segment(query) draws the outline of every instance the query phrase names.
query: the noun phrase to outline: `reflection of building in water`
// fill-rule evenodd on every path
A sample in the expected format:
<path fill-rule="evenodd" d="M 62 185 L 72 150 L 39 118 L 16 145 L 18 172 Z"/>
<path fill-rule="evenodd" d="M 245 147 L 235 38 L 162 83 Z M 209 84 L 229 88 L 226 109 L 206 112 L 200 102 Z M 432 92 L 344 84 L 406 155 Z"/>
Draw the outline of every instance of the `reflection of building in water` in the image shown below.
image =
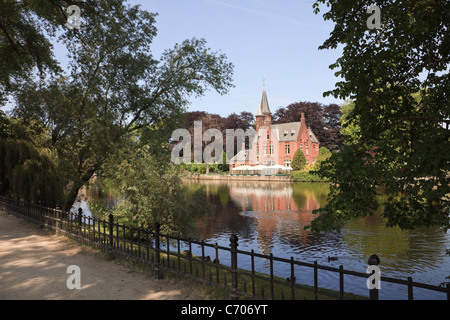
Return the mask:
<path fill-rule="evenodd" d="M 317 209 L 321 206 L 313 193 L 306 192 L 298 193 L 294 193 L 292 188 L 283 184 L 257 184 L 230 184 L 230 198 L 241 210 L 245 216 L 253 218 L 256 228 L 257 236 L 261 252 L 265 254 L 269 254 L 274 241 L 274 237 L 280 238 L 289 237 L 293 233 L 297 234 L 302 240 L 304 244 L 307 240 L 306 234 L 309 234 L 302 229 L 314 219 L 313 210 Z"/>

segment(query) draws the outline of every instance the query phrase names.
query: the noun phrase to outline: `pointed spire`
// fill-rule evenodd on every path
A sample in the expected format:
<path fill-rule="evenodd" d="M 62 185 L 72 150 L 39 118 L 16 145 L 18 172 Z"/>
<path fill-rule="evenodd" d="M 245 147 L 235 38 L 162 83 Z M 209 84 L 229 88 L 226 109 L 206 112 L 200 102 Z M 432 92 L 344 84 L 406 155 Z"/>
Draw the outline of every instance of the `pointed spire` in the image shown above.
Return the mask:
<path fill-rule="evenodd" d="M 272 115 L 270 110 L 266 92 L 265 84 L 264 83 L 263 92 L 263 93 L 260 105 L 259 106 L 256 116 Z"/>

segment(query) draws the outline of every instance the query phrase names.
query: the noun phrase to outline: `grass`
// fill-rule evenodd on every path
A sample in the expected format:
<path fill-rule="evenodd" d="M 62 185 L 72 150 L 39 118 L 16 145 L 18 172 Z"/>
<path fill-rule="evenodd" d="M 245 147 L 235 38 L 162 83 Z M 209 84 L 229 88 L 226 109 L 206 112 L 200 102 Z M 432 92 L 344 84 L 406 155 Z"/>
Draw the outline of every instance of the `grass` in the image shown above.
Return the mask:
<path fill-rule="evenodd" d="M 314 287 L 306 285 L 295 284 L 294 288 L 291 287 L 291 282 L 283 278 L 274 276 L 272 282 L 269 275 L 263 273 L 255 272 L 253 278 L 249 270 L 238 269 L 237 289 L 240 293 L 241 299 L 252 299 L 250 298 L 261 299 L 288 300 L 292 299 L 292 290 L 296 300 L 315 300 Z M 179 271 L 182 272 L 180 276 L 184 276 L 184 273 L 190 273 L 190 264 L 192 261 L 192 272 L 195 277 L 214 283 L 217 291 L 222 289 L 224 297 L 228 299 L 231 289 L 232 273 L 229 267 L 222 265 L 217 266 L 209 262 L 204 262 L 197 259 L 194 255 L 191 260 L 185 258 L 181 258 Z M 323 288 L 319 288 L 318 293 L 318 300 L 339 300 L 339 292 Z M 349 293 L 345 293 L 343 298 L 353 300 L 362 300 L 368 298 Z M 172 269 L 178 269 L 178 265 L 173 266 L 172 260 L 178 264 L 178 258 L 175 256 L 171 259 Z M 167 259 L 160 259 L 167 269 Z M 163 256 L 168 257 L 165 252 Z M 219 271 L 217 277 L 217 269 Z"/>

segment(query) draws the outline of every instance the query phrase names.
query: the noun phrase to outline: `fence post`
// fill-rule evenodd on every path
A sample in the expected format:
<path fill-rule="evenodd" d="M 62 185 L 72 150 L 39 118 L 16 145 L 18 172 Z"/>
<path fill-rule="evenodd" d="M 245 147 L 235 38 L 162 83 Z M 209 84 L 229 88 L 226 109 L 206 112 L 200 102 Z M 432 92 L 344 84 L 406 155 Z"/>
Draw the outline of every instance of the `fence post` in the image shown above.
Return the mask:
<path fill-rule="evenodd" d="M 317 300 L 318 300 L 318 289 L 319 291 L 318 284 L 318 265 L 317 261 L 314 261 L 314 299 Z"/>
<path fill-rule="evenodd" d="M 237 294 L 237 286 L 238 282 L 237 275 L 237 256 L 238 238 L 236 234 L 232 234 L 229 240 L 230 240 L 231 263 L 232 283 L 231 294 L 231 298 L 232 300 L 236 300 L 238 299 Z"/>
<path fill-rule="evenodd" d="M 446 287 L 447 300 L 450 300 L 450 283 L 448 283 L 447 282 Z"/>
<path fill-rule="evenodd" d="M 344 300 L 344 269 L 342 265 L 340 265 L 339 270 L 339 278 L 340 296 L 340 300 Z"/>
<path fill-rule="evenodd" d="M 82 230 L 82 220 L 83 210 L 84 209 L 80 208 L 78 210 L 78 216 L 75 218 L 73 218 L 78 220 L 79 221 L 74 221 L 70 223 L 73 224 L 77 223 L 78 225 L 78 235 L 76 232 L 74 228 L 75 235 L 77 235 L 78 240 L 78 241 L 81 246 L 82 242 L 82 237 L 83 239 Z"/>
<path fill-rule="evenodd" d="M 373 265 L 377 266 L 380 264 L 380 260 L 378 256 L 374 254 L 368 259 L 368 263 L 371 267 Z M 375 286 L 373 289 L 370 289 L 370 300 L 379 300 L 379 297 L 378 290 Z"/>
<path fill-rule="evenodd" d="M 81 208 L 79 208 L 78 211 L 78 225 L 81 226 L 82 222 L 83 209 Z"/>
<path fill-rule="evenodd" d="M 161 274 L 160 255 L 160 225 L 157 221 L 155 224 L 155 249 L 156 253 L 155 255 L 156 261 L 155 259 L 154 273 L 154 277 L 157 279 L 162 279 Z"/>
<path fill-rule="evenodd" d="M 412 277 L 408 277 L 407 279 L 408 283 L 408 300 L 414 300 L 413 291 L 413 282 Z"/>
<path fill-rule="evenodd" d="M 112 213 L 110 213 L 109 216 L 109 242 L 108 255 L 110 260 L 113 260 L 114 258 L 114 240 L 113 236 L 114 228 L 114 217 Z"/>

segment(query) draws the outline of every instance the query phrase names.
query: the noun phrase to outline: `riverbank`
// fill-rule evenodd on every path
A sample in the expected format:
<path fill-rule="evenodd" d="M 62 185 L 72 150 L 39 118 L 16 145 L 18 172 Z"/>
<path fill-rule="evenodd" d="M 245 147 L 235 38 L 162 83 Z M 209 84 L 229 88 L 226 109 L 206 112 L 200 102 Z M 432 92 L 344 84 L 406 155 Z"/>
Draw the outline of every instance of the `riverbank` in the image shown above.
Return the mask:
<path fill-rule="evenodd" d="M 255 176 L 245 175 L 247 176 L 241 175 L 218 175 L 210 174 L 212 175 L 201 174 L 195 175 L 194 173 L 190 175 L 185 175 L 184 178 L 186 180 L 196 180 L 200 181 L 205 180 L 213 180 L 236 181 L 265 181 L 294 182 L 289 176 Z"/>
<path fill-rule="evenodd" d="M 226 175 L 208 174 L 210 175 L 202 174 L 188 174 L 183 177 L 184 180 L 203 181 L 212 181 L 210 180 L 219 181 L 259 181 L 282 182 L 309 182 L 328 183 L 328 181 L 324 181 L 301 179 L 289 176 L 264 176 L 242 175 Z"/>

